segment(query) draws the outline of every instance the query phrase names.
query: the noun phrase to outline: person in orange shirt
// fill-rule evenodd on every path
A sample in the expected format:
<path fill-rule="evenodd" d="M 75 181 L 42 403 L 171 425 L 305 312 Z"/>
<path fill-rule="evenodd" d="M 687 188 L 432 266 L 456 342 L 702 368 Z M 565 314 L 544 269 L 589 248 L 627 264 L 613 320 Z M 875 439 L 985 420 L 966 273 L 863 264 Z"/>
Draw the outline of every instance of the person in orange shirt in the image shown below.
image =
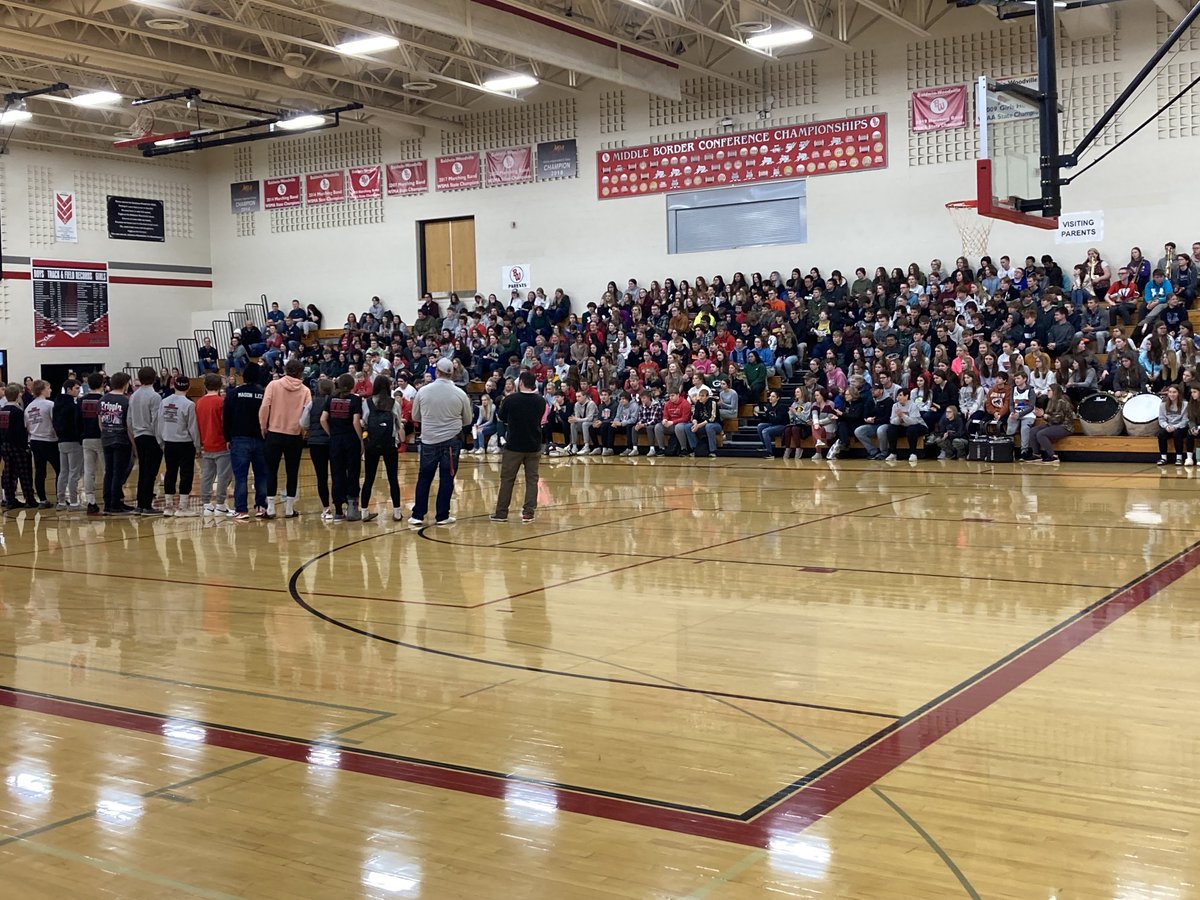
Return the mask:
<path fill-rule="evenodd" d="M 201 439 L 201 464 L 199 484 L 197 494 L 205 515 L 226 515 L 232 512 L 225 503 L 232 475 L 229 447 L 224 435 L 224 397 L 220 394 L 223 384 L 220 374 L 210 373 L 204 376 L 205 395 L 197 400 L 195 411 Z M 213 492 L 214 481 L 217 488 Z"/>

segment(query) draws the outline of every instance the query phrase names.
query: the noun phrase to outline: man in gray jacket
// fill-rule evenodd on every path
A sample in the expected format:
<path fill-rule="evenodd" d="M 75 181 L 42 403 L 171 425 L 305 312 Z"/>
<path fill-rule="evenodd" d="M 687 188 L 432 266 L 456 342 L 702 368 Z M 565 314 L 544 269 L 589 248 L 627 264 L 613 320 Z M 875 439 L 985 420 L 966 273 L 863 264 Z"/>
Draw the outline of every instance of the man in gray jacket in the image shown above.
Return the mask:
<path fill-rule="evenodd" d="M 453 365 L 450 359 L 440 359 L 436 365 L 436 379 L 419 390 L 413 402 L 412 421 L 420 425 L 420 462 L 414 502 L 408 524 L 422 526 L 428 511 L 429 496 L 435 473 L 440 477 L 435 509 L 437 525 L 449 525 L 457 520 L 449 513 L 462 444 L 462 432 L 472 422 L 472 408 L 468 395 L 452 381 Z"/>
<path fill-rule="evenodd" d="M 162 399 L 153 386 L 157 374 L 152 367 L 142 367 L 138 373 L 139 389 L 130 397 L 128 415 L 130 428 L 133 434 L 138 468 L 137 493 L 135 515 L 154 515 L 153 504 L 156 482 L 162 459 L 162 451 L 159 444 L 158 428 Z"/>

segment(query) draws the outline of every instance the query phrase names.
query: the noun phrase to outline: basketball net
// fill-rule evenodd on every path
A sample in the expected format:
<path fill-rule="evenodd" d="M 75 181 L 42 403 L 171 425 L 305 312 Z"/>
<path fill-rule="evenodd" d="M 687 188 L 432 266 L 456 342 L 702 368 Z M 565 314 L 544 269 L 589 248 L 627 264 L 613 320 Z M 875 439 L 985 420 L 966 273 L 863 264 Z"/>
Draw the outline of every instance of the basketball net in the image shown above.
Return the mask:
<path fill-rule="evenodd" d="M 963 255 L 969 258 L 979 258 L 987 253 L 987 247 L 993 222 L 992 218 L 977 214 L 977 200 L 962 200 L 947 203 L 946 207 L 956 228 L 960 234 Z"/>

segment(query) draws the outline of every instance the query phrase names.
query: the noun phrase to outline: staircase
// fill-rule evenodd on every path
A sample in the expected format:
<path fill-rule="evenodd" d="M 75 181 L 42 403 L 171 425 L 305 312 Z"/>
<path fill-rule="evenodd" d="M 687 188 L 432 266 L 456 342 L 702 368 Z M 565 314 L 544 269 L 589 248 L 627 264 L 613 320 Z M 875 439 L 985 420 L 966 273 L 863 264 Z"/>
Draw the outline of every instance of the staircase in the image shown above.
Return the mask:
<path fill-rule="evenodd" d="M 757 421 L 752 412 L 753 406 L 743 405 L 740 410 L 739 425 L 736 431 L 725 433 L 722 443 L 718 447 L 716 455 L 720 457 L 763 458 L 763 447 L 757 431 Z M 801 381 L 785 382 L 778 376 L 773 376 L 767 380 L 769 389 L 778 391 L 781 397 L 791 398 L 794 394 L 795 388 L 803 385 Z"/>

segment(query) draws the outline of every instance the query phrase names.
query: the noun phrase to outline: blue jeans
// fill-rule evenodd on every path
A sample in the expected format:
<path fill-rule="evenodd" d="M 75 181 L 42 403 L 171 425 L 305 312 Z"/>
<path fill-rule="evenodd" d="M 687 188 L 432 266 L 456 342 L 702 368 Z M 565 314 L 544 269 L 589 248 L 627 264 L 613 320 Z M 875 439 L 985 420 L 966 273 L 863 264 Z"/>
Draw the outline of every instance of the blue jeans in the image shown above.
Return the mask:
<path fill-rule="evenodd" d="M 237 357 L 229 357 L 226 361 L 226 373 L 235 372 L 240 375 L 245 369 L 248 363 L 248 357 L 243 356 Z"/>
<path fill-rule="evenodd" d="M 248 475 L 253 468 L 255 484 L 255 508 L 265 508 L 267 504 L 267 482 L 268 476 L 265 449 L 265 442 L 261 439 L 246 437 L 234 437 L 230 443 L 230 459 L 235 481 L 234 495 L 236 512 L 248 512 Z"/>
<path fill-rule="evenodd" d="M 758 433 L 764 447 L 764 452 L 773 453 L 774 449 L 774 441 L 776 437 L 782 435 L 787 426 L 783 425 L 773 425 L 766 423 L 760 423 L 757 427 Z"/>
<path fill-rule="evenodd" d="M 455 438 L 449 441 L 435 444 L 420 443 L 419 471 L 411 517 L 422 520 L 427 516 L 430 491 L 435 473 L 439 478 L 435 515 L 437 521 L 443 521 L 450 516 L 450 508 L 462 444 L 461 439 Z"/>
<path fill-rule="evenodd" d="M 475 437 L 475 449 L 487 449 L 487 444 L 491 437 L 496 434 L 499 426 L 499 422 L 490 422 L 482 427 L 480 434 Z"/>
<path fill-rule="evenodd" d="M 218 370 L 218 364 L 215 360 L 209 359 L 199 359 L 199 370 L 201 374 L 212 373 L 216 373 Z"/>
<path fill-rule="evenodd" d="M 686 432 L 686 438 L 689 450 L 696 450 L 698 445 L 699 437 L 701 433 L 705 434 L 707 438 L 708 451 L 710 455 L 714 455 L 717 448 L 717 436 L 722 430 L 722 426 L 717 423 L 706 423 L 701 432 L 695 432 L 690 426 Z"/>

